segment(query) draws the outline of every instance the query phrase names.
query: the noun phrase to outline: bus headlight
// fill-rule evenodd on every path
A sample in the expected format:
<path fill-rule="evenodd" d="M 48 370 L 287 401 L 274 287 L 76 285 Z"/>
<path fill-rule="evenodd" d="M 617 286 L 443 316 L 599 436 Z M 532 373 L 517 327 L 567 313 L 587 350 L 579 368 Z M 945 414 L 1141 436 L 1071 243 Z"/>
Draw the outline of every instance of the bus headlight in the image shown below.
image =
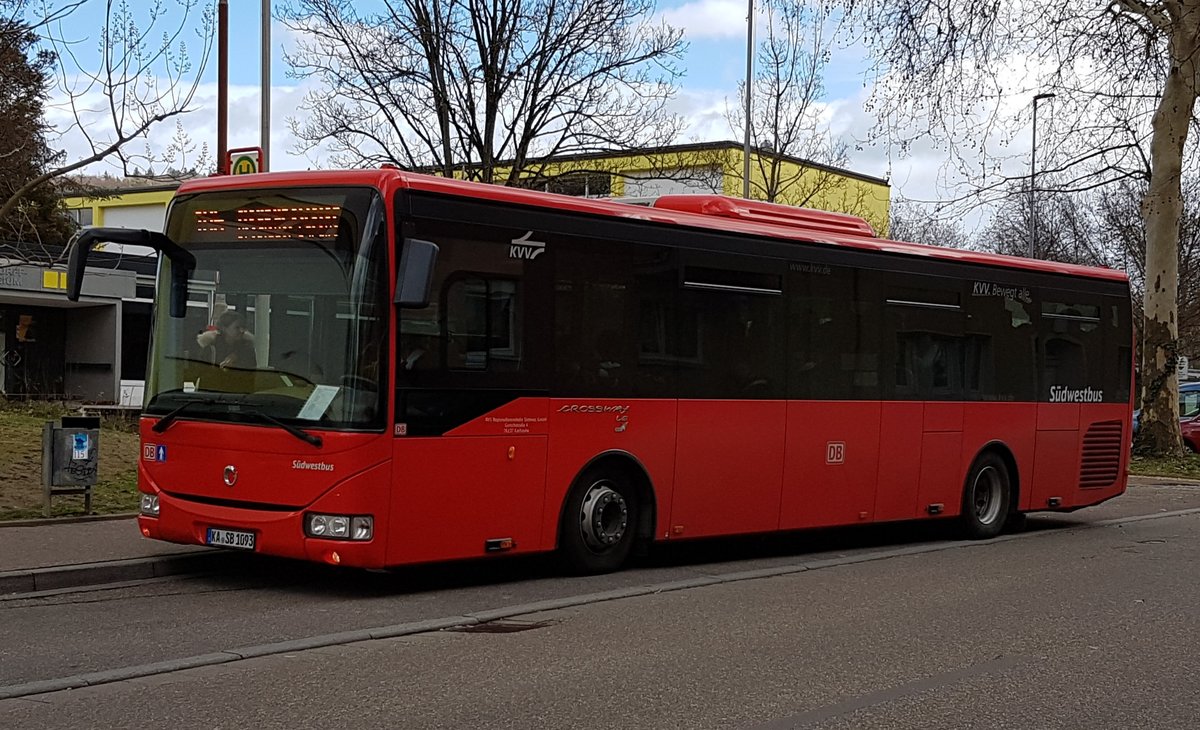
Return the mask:
<path fill-rule="evenodd" d="M 351 522 L 351 539 L 365 541 L 371 539 L 373 534 L 373 518 L 370 516 L 359 516 L 353 518 Z"/>
<path fill-rule="evenodd" d="M 314 513 L 308 513 L 305 520 L 305 531 L 307 536 L 325 539 L 363 541 L 371 540 L 373 535 L 373 517 Z"/>
<path fill-rule="evenodd" d="M 144 516 L 153 517 L 158 517 L 160 509 L 159 506 L 159 496 L 142 493 L 140 496 L 140 514 Z"/>

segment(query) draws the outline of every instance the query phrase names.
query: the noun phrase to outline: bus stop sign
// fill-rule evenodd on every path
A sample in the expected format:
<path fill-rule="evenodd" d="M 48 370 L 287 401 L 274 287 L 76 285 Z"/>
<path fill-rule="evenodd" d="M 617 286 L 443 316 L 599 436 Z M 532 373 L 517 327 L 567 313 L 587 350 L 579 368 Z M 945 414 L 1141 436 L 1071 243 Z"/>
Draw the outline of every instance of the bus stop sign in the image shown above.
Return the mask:
<path fill-rule="evenodd" d="M 228 168 L 231 174 L 237 175 L 242 174 L 252 174 L 260 172 L 262 156 L 262 150 L 258 147 L 244 148 L 232 149 L 228 151 Z"/>

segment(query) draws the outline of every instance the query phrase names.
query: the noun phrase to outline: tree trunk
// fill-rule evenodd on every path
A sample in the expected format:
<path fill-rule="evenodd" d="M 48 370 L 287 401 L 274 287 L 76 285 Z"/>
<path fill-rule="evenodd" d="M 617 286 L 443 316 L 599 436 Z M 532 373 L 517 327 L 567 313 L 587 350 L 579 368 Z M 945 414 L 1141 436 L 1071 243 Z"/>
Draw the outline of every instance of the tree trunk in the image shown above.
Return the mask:
<path fill-rule="evenodd" d="M 1178 403 L 1178 383 L 1175 373 L 1179 353 L 1177 311 L 1179 228 L 1182 209 L 1181 180 L 1182 156 L 1197 95 L 1197 64 L 1194 56 L 1197 48 L 1197 21 L 1192 18 L 1178 19 L 1172 30 L 1169 49 L 1172 63 L 1159 105 L 1154 115 L 1151 148 L 1151 180 L 1142 208 L 1147 234 L 1143 327 L 1142 332 L 1142 411 L 1136 448 L 1139 453 L 1165 455 L 1182 453 Z"/>

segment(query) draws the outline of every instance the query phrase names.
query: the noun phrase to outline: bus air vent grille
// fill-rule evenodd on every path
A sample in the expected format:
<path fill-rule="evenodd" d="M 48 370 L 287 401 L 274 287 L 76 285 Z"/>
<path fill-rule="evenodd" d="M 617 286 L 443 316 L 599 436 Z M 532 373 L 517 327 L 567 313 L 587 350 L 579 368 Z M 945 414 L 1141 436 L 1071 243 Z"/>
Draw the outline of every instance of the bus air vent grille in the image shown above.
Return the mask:
<path fill-rule="evenodd" d="M 1080 488 L 1099 488 L 1111 486 L 1117 481 L 1123 446 L 1123 423 L 1119 421 L 1106 421 L 1092 424 L 1084 435 L 1079 484 Z"/>

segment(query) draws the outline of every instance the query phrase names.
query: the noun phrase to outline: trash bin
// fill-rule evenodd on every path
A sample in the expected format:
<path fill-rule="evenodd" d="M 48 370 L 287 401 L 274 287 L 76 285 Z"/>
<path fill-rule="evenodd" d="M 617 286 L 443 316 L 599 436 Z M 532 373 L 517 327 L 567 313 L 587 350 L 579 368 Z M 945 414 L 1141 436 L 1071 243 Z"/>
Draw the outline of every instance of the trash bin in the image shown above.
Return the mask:
<path fill-rule="evenodd" d="M 43 514 L 48 518 L 51 514 L 51 501 L 53 496 L 83 495 L 85 514 L 91 514 L 92 488 L 97 481 L 98 469 L 100 422 L 98 417 L 77 417 L 62 417 L 59 424 L 49 421 L 44 424 L 43 435 L 43 481 L 44 495 Z"/>

